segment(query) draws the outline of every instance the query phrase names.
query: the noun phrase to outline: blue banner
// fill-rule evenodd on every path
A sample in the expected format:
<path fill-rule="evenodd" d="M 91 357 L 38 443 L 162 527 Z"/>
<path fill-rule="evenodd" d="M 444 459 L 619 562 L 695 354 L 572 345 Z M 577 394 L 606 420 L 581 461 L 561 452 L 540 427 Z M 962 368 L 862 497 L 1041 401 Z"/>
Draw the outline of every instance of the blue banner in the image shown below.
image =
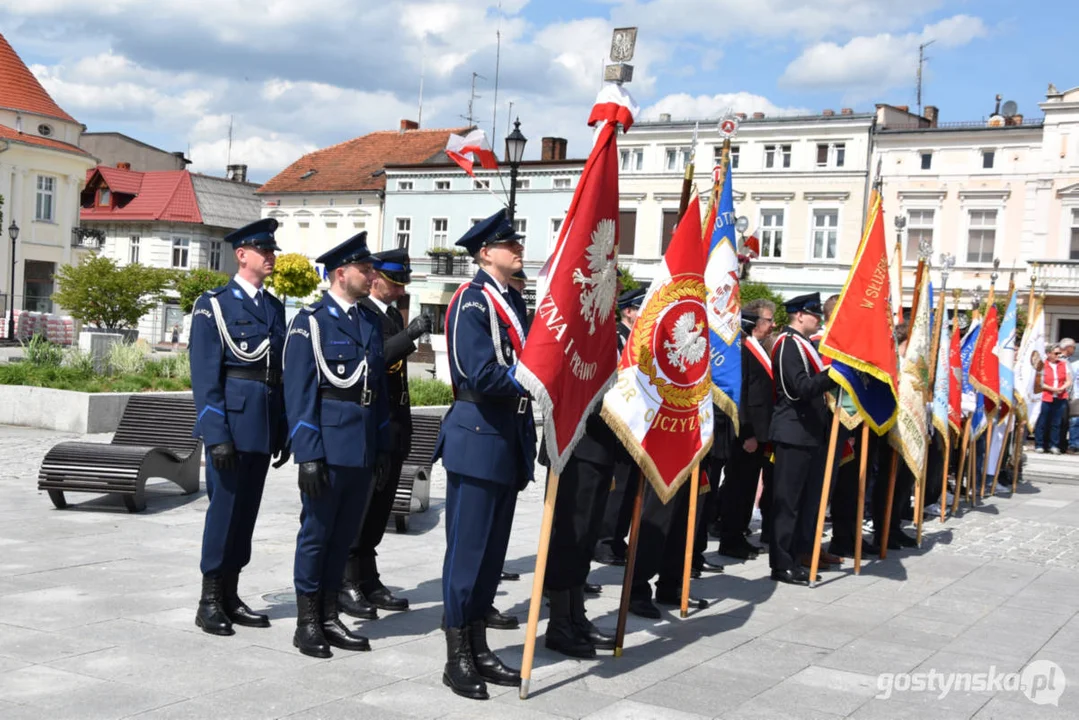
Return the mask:
<path fill-rule="evenodd" d="M 971 325 L 962 341 L 960 350 L 962 363 L 963 379 L 962 392 L 963 390 L 962 407 L 964 415 L 973 415 L 971 426 L 973 436 L 977 437 L 985 428 L 987 424 L 984 409 L 984 400 L 982 394 L 977 392 L 970 381 L 969 373 L 977 340 L 980 333 L 981 325 L 980 319 L 975 319 Z"/>
<path fill-rule="evenodd" d="M 738 406 L 741 394 L 742 373 L 741 368 L 741 308 L 738 261 L 735 240 L 735 225 L 736 217 L 734 212 L 731 173 L 728 165 L 717 209 L 715 223 L 710 239 L 708 257 L 705 273 L 705 283 L 709 293 L 707 305 L 713 398 L 716 406 L 738 425 Z"/>
<path fill-rule="evenodd" d="M 1016 292 L 1013 290 L 999 329 L 998 344 L 999 376 L 999 395 L 1002 404 L 1010 411 L 1014 404 L 1014 367 L 1017 339 L 1017 305 Z"/>

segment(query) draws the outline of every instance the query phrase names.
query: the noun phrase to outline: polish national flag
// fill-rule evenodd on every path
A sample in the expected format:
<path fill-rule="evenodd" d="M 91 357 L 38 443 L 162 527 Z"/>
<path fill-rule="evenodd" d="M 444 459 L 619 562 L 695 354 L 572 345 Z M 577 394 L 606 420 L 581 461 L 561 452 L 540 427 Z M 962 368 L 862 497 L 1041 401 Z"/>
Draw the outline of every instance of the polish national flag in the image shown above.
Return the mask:
<path fill-rule="evenodd" d="M 485 133 L 482 129 L 477 128 L 463 136 L 450 133 L 445 153 L 469 175 L 474 177 L 473 166 L 477 160 L 484 169 L 497 169 L 498 165 L 494 152 L 490 149 Z"/>

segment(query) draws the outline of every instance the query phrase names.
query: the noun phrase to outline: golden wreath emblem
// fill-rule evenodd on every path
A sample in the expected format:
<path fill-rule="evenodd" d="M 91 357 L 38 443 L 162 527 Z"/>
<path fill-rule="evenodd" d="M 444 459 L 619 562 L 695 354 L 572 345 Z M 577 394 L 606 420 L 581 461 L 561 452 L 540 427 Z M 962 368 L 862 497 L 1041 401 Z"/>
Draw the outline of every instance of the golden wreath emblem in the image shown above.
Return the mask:
<path fill-rule="evenodd" d="M 708 352 L 703 352 L 703 358 L 697 357 L 686 366 L 684 357 L 682 367 L 676 362 L 672 365 L 674 354 L 663 352 L 662 347 L 673 348 L 675 344 L 667 338 L 678 340 L 679 329 L 677 325 L 691 319 L 696 320 L 688 330 L 699 332 L 703 328 L 703 342 L 707 344 L 707 323 L 704 306 L 707 291 L 702 279 L 694 275 L 674 276 L 649 299 L 634 328 L 637 341 L 637 362 L 639 370 L 647 377 L 666 405 L 675 408 L 685 409 L 697 407 L 711 393 L 711 380 L 708 370 Z M 684 382 L 678 382 L 672 376 L 681 375 Z M 658 353 L 654 352 L 653 343 L 661 348 Z"/>

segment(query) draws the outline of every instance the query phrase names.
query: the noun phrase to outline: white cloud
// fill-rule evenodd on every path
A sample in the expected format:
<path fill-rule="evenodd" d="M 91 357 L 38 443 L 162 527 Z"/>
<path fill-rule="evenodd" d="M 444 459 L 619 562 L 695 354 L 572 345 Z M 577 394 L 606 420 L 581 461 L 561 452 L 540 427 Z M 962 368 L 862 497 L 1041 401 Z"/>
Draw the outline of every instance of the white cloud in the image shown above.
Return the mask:
<path fill-rule="evenodd" d="M 912 84 L 917 66 L 918 48 L 921 43 L 933 40 L 943 49 L 958 48 L 988 34 L 981 18 L 958 15 L 925 27 L 922 32 L 899 35 L 884 34 L 855 37 L 842 46 L 829 42 L 816 44 L 804 50 L 801 55 L 789 64 L 780 80 L 784 86 L 808 89 L 831 89 L 843 91 L 847 99 L 859 100 L 877 95 L 884 90 Z"/>
<path fill-rule="evenodd" d="M 806 108 L 780 107 L 762 96 L 743 91 L 742 92 L 692 96 L 684 93 L 667 95 L 645 109 L 642 114 L 646 120 L 656 120 L 661 113 L 670 114 L 673 120 L 688 119 L 717 119 L 727 111 L 748 113 L 763 112 L 767 116 L 798 115 L 811 114 Z"/>

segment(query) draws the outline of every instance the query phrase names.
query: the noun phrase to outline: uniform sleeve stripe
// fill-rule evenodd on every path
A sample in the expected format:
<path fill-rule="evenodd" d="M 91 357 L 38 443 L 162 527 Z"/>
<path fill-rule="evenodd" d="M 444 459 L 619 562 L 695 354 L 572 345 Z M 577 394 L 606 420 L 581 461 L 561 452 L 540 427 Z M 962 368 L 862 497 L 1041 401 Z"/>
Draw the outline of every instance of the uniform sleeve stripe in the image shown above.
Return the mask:
<path fill-rule="evenodd" d="M 199 421 L 207 412 L 211 411 L 219 414 L 224 417 L 226 412 L 218 408 L 211 406 L 206 406 L 198 416 Z"/>
<path fill-rule="evenodd" d="M 319 428 L 311 424 L 300 421 L 295 427 L 290 434 L 290 440 L 302 427 L 306 427 L 312 430 L 312 431 L 319 432 Z"/>

